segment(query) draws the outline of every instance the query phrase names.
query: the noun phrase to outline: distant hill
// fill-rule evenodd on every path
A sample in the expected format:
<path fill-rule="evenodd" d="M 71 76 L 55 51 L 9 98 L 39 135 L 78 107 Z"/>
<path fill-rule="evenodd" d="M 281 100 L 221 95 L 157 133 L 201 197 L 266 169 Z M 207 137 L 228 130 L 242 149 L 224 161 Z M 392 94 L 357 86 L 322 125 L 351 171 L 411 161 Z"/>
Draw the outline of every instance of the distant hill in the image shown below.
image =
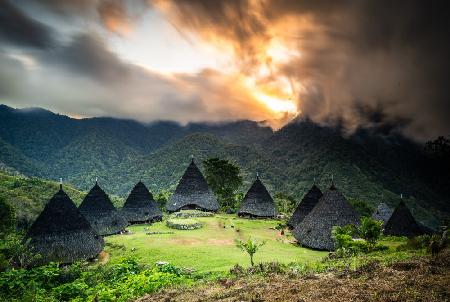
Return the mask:
<path fill-rule="evenodd" d="M 4 198 L 15 208 L 18 224 L 21 227 L 28 227 L 49 200 L 59 189 L 59 184 L 55 182 L 47 181 L 38 178 L 32 177 L 31 178 L 22 176 L 12 175 L 4 171 L 0 171 L 0 197 Z M 79 204 L 86 193 L 84 193 L 64 184 L 64 190 L 71 198 L 75 203 Z"/>
<path fill-rule="evenodd" d="M 417 218 L 431 226 L 437 226 L 440 220 L 449 215 L 448 198 L 445 192 L 433 186 L 433 182 L 426 178 L 420 169 L 421 163 L 425 160 L 421 146 L 401 136 L 381 135 L 363 128 L 350 136 L 343 135 L 339 128 L 322 127 L 307 120 L 295 121 L 275 132 L 253 121 L 240 121 L 214 124 L 204 123 L 194 123 L 184 126 L 171 122 L 157 122 L 145 124 L 129 120 L 106 118 L 74 119 L 42 109 L 14 109 L 0 104 L 0 163 L 9 169 L 25 175 L 57 180 L 61 176 L 80 190 L 86 191 L 91 187 L 95 177 L 99 177 L 106 191 L 123 197 L 127 195 L 135 183 L 142 179 L 154 193 L 164 189 L 173 190 L 193 154 L 202 168 L 201 161 L 212 156 L 231 159 L 240 165 L 244 174 L 243 192 L 249 187 L 257 170 L 272 193 L 284 192 L 300 199 L 312 184 L 314 177 L 323 190 L 327 188 L 333 175 L 337 186 L 353 201 L 364 201 L 374 208 L 381 200 L 394 207 L 397 203 L 401 192 Z"/>

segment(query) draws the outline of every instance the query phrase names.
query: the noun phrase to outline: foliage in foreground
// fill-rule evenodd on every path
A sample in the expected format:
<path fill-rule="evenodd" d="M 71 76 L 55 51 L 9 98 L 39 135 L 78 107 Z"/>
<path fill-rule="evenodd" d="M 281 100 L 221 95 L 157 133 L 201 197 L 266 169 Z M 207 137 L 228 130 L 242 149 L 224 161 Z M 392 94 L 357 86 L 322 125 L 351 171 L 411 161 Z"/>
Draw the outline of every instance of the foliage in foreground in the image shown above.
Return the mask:
<path fill-rule="evenodd" d="M 134 259 L 126 258 L 116 265 L 88 267 L 84 263 L 79 263 L 65 267 L 59 267 L 55 262 L 48 265 L 27 270 L 23 269 L 11 270 L 0 273 L 0 300 L 5 301 L 126 301 L 153 292 L 170 285 L 189 285 L 193 283 L 195 277 L 179 268 L 169 264 L 163 264 L 150 267 L 139 265 Z"/>
<path fill-rule="evenodd" d="M 427 255 L 427 249 L 397 250 L 391 249 L 389 250 L 376 251 L 366 254 L 361 254 L 339 258 L 335 258 L 331 252 L 329 256 L 319 261 L 304 263 L 295 263 L 285 264 L 278 262 L 274 262 L 258 263 L 250 267 L 245 268 L 237 264 L 230 269 L 230 273 L 235 276 L 263 275 L 264 276 L 272 274 L 285 274 L 293 276 L 302 276 L 319 273 L 350 271 L 355 271 L 362 267 L 370 265 L 372 263 L 376 263 L 384 265 L 391 265 L 400 262 Z"/>
<path fill-rule="evenodd" d="M 360 225 L 356 226 L 356 225 L 337 226 L 333 227 L 332 234 L 333 238 L 335 241 L 336 249 L 335 256 L 340 257 L 359 254 L 357 253 L 366 253 L 378 250 L 388 249 L 386 247 L 377 243 L 381 236 L 383 223 L 382 221 L 378 221 L 368 217 L 362 217 Z"/>
<path fill-rule="evenodd" d="M 250 259 L 251 266 L 254 266 L 254 262 L 253 259 L 254 255 L 260 248 L 266 244 L 266 242 L 264 241 L 260 242 L 249 237 L 247 241 L 236 240 L 236 244 L 238 248 L 245 252 L 249 255 Z"/>

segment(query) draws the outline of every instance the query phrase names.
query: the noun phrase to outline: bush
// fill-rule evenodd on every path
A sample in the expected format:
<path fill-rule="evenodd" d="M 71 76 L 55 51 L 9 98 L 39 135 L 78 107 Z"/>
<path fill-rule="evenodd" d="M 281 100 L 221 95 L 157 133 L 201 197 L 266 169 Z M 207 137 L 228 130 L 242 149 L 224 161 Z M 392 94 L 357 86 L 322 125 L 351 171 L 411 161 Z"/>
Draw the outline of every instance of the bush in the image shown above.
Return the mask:
<path fill-rule="evenodd" d="M 183 211 L 176 212 L 172 214 L 171 213 L 171 217 L 176 218 L 187 218 L 206 217 L 210 217 L 214 216 L 214 213 L 210 212 L 195 210 L 181 210 Z"/>
<path fill-rule="evenodd" d="M 175 219 L 171 218 L 173 219 L 169 219 L 166 221 L 166 225 L 170 228 L 181 230 L 189 230 L 198 229 L 203 227 L 202 223 L 196 220 L 192 219 Z"/>
<path fill-rule="evenodd" d="M 167 286 L 178 284 L 190 284 L 194 281 L 191 276 L 178 267 L 168 264 L 151 267 L 139 265 L 133 258 L 125 258 L 117 264 L 106 266 L 88 267 L 81 263 L 65 267 L 60 267 L 54 263 L 37 268 L 12 270 L 0 273 L 0 301 L 21 301 L 25 300 L 42 301 L 127 301 L 142 295 L 153 292 Z"/>
<path fill-rule="evenodd" d="M 397 247 L 397 250 L 401 251 L 402 250 L 416 250 L 428 248 L 430 244 L 431 240 L 431 236 L 429 235 L 423 235 L 414 237 L 408 239 L 407 242 Z"/>
<path fill-rule="evenodd" d="M 375 244 L 380 238 L 382 234 L 383 224 L 383 223 L 384 222 L 375 220 L 369 217 L 362 217 L 361 220 L 361 225 L 357 228 L 359 236 L 364 239 L 369 243 L 371 244 Z"/>
<path fill-rule="evenodd" d="M 381 236 L 382 230 L 382 222 L 366 217 L 362 217 L 360 226 L 350 225 L 340 227 L 338 226 L 333 227 L 332 234 L 335 243 L 336 251 L 333 256 L 338 257 L 344 257 L 354 255 L 361 253 L 365 253 L 387 249 L 387 247 L 376 243 Z M 354 237 L 361 238 L 359 239 L 354 239 Z"/>

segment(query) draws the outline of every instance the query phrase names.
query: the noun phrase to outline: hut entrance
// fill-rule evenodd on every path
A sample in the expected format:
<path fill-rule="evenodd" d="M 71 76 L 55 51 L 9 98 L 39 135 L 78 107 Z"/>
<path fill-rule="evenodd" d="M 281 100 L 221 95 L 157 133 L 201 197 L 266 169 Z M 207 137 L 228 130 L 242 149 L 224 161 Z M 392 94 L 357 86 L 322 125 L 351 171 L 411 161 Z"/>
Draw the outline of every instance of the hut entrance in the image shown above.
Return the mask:
<path fill-rule="evenodd" d="M 202 211 L 206 210 L 202 208 L 197 205 L 193 204 L 188 204 L 183 206 L 179 209 L 182 210 L 198 210 Z"/>

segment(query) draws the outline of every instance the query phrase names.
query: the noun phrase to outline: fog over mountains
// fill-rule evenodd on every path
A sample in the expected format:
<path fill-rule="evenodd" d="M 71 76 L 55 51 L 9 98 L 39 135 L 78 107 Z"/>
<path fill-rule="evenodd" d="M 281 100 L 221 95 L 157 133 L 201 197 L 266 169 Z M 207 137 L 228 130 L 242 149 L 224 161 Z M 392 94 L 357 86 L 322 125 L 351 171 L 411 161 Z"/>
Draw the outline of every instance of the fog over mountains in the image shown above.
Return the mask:
<path fill-rule="evenodd" d="M 135 121 L 110 118 L 75 119 L 39 108 L 27 109 L 14 109 L 1 104 L 0 109 L 0 166 L 4 169 L 30 176 L 56 180 L 62 177 L 65 181 L 82 190 L 89 190 L 97 176 L 107 192 L 124 197 L 141 178 L 154 194 L 164 189 L 173 190 L 193 154 L 201 169 L 203 160 L 209 157 L 227 158 L 237 163 L 242 169 L 245 181 L 241 191 L 247 190 L 258 171 L 272 194 L 283 192 L 294 196 L 299 200 L 315 180 L 322 189 L 326 189 L 330 184 L 332 174 L 337 185 L 348 198 L 354 201 L 362 200 L 374 207 L 382 200 L 393 207 L 399 202 L 401 193 L 419 220 L 435 227 L 448 213 L 448 189 L 436 183 L 423 168 L 427 166 L 427 159 L 421 146 L 401 136 L 391 134 L 385 129 L 360 129 L 350 136 L 345 136 L 339 127 L 331 128 L 300 119 L 292 122 L 277 131 L 253 121 L 240 121 L 216 124 L 192 123 L 185 126 L 172 122 L 156 122 L 146 125 Z"/>

